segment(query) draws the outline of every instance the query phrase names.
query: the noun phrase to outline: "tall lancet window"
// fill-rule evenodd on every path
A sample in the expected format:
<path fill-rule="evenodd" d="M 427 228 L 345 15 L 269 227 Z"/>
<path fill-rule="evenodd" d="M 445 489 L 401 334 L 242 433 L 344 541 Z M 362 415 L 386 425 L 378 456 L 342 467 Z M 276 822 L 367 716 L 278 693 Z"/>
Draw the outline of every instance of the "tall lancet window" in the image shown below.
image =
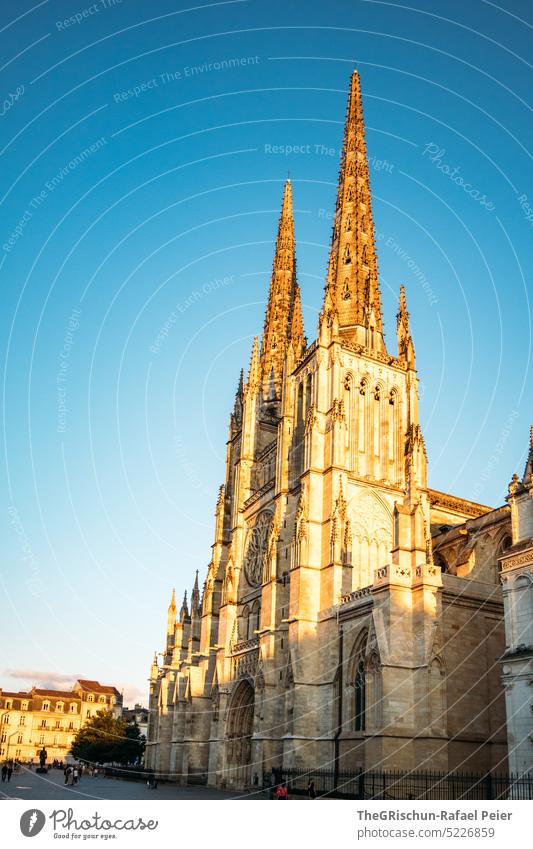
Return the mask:
<path fill-rule="evenodd" d="M 352 396 L 353 394 L 351 390 L 352 384 L 352 378 L 350 374 L 345 376 L 344 383 L 344 407 L 346 418 L 346 437 L 345 446 L 347 450 L 347 457 L 348 467 L 351 471 L 353 468 L 353 463 L 352 450 L 354 437 L 353 430 L 353 405 Z"/>
<path fill-rule="evenodd" d="M 294 464 L 293 469 L 294 479 L 297 479 L 302 472 L 303 468 L 303 453 L 304 431 L 304 390 L 302 382 L 298 384 L 296 407 L 296 423 L 293 435 L 293 451 L 292 455 L 294 459 Z"/>
<path fill-rule="evenodd" d="M 363 377 L 360 384 L 356 399 L 357 411 L 357 437 L 356 442 L 358 454 L 358 467 L 357 471 L 359 475 L 365 475 L 367 466 L 365 462 L 366 440 L 366 432 L 367 428 L 366 421 L 366 410 L 367 382 Z"/>
<path fill-rule="evenodd" d="M 303 422 L 303 386 L 301 382 L 298 386 L 297 401 L 297 427 Z"/>
<path fill-rule="evenodd" d="M 312 377 L 310 373 L 307 378 L 306 385 L 306 398 L 305 415 L 307 416 L 312 403 Z"/>
<path fill-rule="evenodd" d="M 242 612 L 240 625 L 239 632 L 239 640 L 248 639 L 249 627 L 249 610 L 248 606 L 245 606 Z"/>
<path fill-rule="evenodd" d="M 373 452 L 375 457 L 379 459 L 380 451 L 380 445 L 381 423 L 380 409 L 381 391 L 380 387 L 376 386 L 374 393 L 373 420 Z M 380 477 L 378 473 L 376 477 Z"/>
<path fill-rule="evenodd" d="M 397 440 L 397 418 L 398 400 L 396 391 L 392 390 L 389 395 L 388 412 L 387 445 L 387 478 L 395 483 L 397 477 L 395 469 L 396 446 Z"/>
<path fill-rule="evenodd" d="M 354 725 L 355 731 L 365 731 L 366 690 L 365 683 L 365 669 L 363 656 L 361 657 L 357 666 L 354 685 L 355 695 L 355 721 Z"/>

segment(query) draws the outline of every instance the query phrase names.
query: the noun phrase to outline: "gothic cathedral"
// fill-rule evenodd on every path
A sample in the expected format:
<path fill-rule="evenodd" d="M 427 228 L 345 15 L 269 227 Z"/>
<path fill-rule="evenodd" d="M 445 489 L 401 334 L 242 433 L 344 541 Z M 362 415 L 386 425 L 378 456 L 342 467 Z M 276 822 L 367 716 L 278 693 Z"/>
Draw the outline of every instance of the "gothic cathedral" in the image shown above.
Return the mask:
<path fill-rule="evenodd" d="M 201 594 L 197 577 L 190 597 L 178 611 L 173 593 L 168 611 L 166 645 L 161 666 L 155 655 L 150 674 L 150 717 L 145 765 L 159 774 L 226 787 L 248 787 L 276 768 L 508 771 L 505 700 L 501 677 L 505 640 L 500 558 L 513 547 L 510 505 L 494 509 L 428 488 L 426 451 L 418 414 L 418 377 L 404 289 L 400 286 L 396 354 L 388 352 L 384 336 L 359 75 L 352 73 L 331 247 L 317 340 L 308 345 L 304 332 L 296 265 L 291 182 L 285 185 L 262 338 L 254 340 L 247 378 L 241 377 L 230 419 L 225 480 L 216 503 L 214 544 Z"/>

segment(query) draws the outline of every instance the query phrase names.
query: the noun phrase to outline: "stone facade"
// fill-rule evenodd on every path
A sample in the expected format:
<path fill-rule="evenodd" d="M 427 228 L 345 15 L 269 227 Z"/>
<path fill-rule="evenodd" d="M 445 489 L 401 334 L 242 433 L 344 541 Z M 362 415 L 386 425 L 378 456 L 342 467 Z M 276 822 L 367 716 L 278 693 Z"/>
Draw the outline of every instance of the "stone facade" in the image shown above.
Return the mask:
<path fill-rule="evenodd" d="M 177 610 L 174 594 L 168 610 L 166 645 L 161 666 L 155 655 L 150 674 L 150 715 L 146 761 L 149 768 L 187 782 L 206 775 L 211 785 L 246 786 L 275 767 L 507 770 L 505 708 L 499 663 L 505 646 L 498 558 L 511 536 L 510 506 L 496 510 L 428 488 L 427 457 L 418 414 L 418 377 L 404 289 L 400 287 L 397 321 L 397 355 L 389 353 L 384 339 L 359 78 L 355 72 L 351 78 L 332 242 L 317 340 L 306 345 L 296 273 L 291 183 L 285 185 L 262 341 L 255 339 L 247 379 L 242 375 L 230 420 L 225 481 L 216 504 L 214 544 L 201 596 L 197 576 L 190 601 Z"/>
<path fill-rule="evenodd" d="M 500 561 L 505 613 L 506 650 L 503 659 L 503 674 L 507 711 L 507 726 L 510 770 L 517 775 L 533 774 L 533 428 L 531 428 L 529 454 L 524 474 L 521 481 L 515 473 L 509 487 L 508 501 L 511 509 L 512 546 L 506 550 Z"/>
<path fill-rule="evenodd" d="M 102 685 L 96 681 L 79 679 L 71 690 L 63 691 L 35 688 L 28 692 L 9 692 L 0 689 L 0 761 L 17 760 L 22 763 L 39 763 L 39 753 L 43 747 L 47 750 L 48 764 L 54 760 L 65 761 L 76 734 L 91 716 L 95 716 L 98 710 L 112 710 L 116 718 L 122 715 L 122 695 L 114 686 Z"/>

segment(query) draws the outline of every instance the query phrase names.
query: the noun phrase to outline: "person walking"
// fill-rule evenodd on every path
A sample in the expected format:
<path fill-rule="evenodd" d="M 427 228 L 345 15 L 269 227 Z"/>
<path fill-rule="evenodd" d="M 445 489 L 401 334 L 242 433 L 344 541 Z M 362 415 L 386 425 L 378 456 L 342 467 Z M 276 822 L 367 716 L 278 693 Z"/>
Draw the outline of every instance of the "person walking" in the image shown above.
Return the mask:
<path fill-rule="evenodd" d="M 8 768 L 6 763 L 4 763 L 2 767 L 1 774 L 2 782 L 4 782 L 6 781 L 7 773 Z"/>
<path fill-rule="evenodd" d="M 282 783 L 278 785 L 276 792 L 276 799 L 288 799 L 288 789 L 286 785 L 287 784 Z"/>
<path fill-rule="evenodd" d="M 311 779 L 309 779 L 308 784 L 308 798 L 311 799 L 316 799 L 316 794 L 314 781 Z"/>
<path fill-rule="evenodd" d="M 75 784 L 77 783 L 79 774 L 78 771 L 77 767 L 75 766 L 73 769 L 73 784 Z"/>
<path fill-rule="evenodd" d="M 80 783 L 82 774 L 83 772 L 83 766 L 80 764 L 78 767 L 78 783 Z"/>
<path fill-rule="evenodd" d="M 11 760 L 8 764 L 7 771 L 7 781 L 10 782 L 13 771 L 13 763 Z"/>

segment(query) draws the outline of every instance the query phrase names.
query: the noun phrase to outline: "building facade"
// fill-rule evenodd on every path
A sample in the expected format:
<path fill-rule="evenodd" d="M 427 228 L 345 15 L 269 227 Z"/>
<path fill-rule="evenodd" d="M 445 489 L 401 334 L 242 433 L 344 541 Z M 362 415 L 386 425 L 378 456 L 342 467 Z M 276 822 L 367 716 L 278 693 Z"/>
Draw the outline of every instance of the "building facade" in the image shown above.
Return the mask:
<path fill-rule="evenodd" d="M 285 185 L 262 339 L 255 339 L 246 381 L 242 373 L 230 419 L 225 480 L 216 503 L 214 543 L 201 595 L 197 575 L 191 596 L 177 609 L 174 593 L 168 610 L 166 642 L 161 665 L 155 655 L 150 672 L 150 715 L 145 762 L 149 768 L 183 781 L 206 779 L 211 785 L 246 786 L 278 767 L 359 769 L 508 770 L 505 710 L 500 661 L 505 648 L 502 590 L 497 563 L 511 541 L 511 505 L 496 510 L 428 488 L 426 451 L 418 413 L 418 378 L 404 288 L 399 289 L 396 353 L 389 352 L 384 337 L 359 76 L 351 78 L 331 248 L 317 339 L 308 346 L 304 333 L 298 282 L 290 180 Z"/>
<path fill-rule="evenodd" d="M 123 708 L 122 713 L 122 718 L 128 723 L 135 723 L 138 727 L 141 735 L 146 739 L 148 730 L 148 709 L 137 703 L 136 703 L 133 708 Z"/>
<path fill-rule="evenodd" d="M 116 717 L 120 717 L 122 712 L 122 695 L 115 687 L 103 685 L 96 681 L 79 679 L 71 690 L 65 691 L 34 688 L 27 692 L 10 692 L 0 689 L 0 761 L 17 760 L 22 763 L 39 763 L 39 753 L 44 746 L 47 752 L 47 762 L 63 761 L 67 758 L 76 733 L 100 710 L 111 710 Z"/>
<path fill-rule="evenodd" d="M 522 480 L 515 474 L 510 482 L 508 501 L 511 512 L 512 546 L 506 550 L 500 561 L 505 613 L 506 648 L 503 660 L 503 674 L 507 711 L 507 726 L 510 770 L 517 775 L 533 774 L 533 427 L 530 434 L 529 454 Z"/>

